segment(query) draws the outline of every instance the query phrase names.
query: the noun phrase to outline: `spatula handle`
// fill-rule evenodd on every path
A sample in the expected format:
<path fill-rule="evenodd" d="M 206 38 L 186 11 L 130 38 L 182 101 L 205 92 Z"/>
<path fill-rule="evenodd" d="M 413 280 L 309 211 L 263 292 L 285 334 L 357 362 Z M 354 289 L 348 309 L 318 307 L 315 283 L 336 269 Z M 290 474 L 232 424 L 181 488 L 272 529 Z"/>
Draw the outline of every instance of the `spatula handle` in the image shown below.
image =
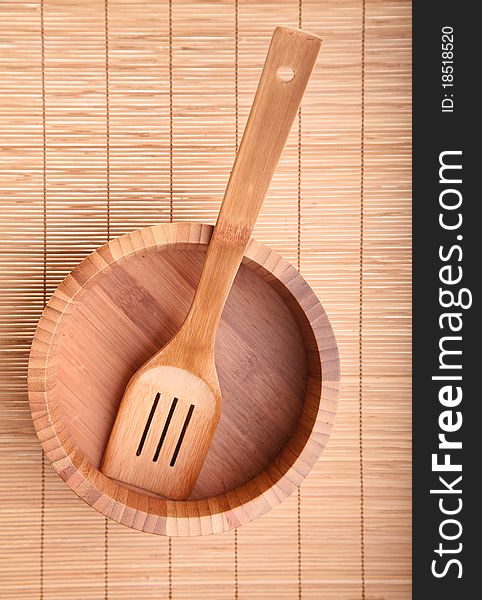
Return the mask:
<path fill-rule="evenodd" d="M 215 229 L 209 247 L 205 264 L 195 298 L 184 329 L 194 346 L 213 344 L 217 327 L 223 308 L 251 235 L 253 227 L 273 176 L 309 79 L 321 44 L 320 38 L 300 30 L 279 27 L 274 32 L 253 104 L 227 187 Z"/>
<path fill-rule="evenodd" d="M 219 237 L 233 244 L 247 244 L 257 217 L 280 158 L 313 68 L 321 43 L 320 38 L 299 30 L 284 28 L 277 28 L 273 35 L 256 94 L 226 191 L 218 219 L 214 239 Z"/>

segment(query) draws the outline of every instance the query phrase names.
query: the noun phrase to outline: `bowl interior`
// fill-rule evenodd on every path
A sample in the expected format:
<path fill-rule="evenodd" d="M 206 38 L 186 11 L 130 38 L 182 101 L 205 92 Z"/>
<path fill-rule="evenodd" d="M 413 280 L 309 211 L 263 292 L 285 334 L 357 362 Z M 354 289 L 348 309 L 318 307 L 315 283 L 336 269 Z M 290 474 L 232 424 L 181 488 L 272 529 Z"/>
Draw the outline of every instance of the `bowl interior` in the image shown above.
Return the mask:
<path fill-rule="evenodd" d="M 129 379 L 138 368 L 173 336 L 180 326 L 192 301 L 205 256 L 205 245 L 192 244 L 182 247 L 174 246 L 161 250 L 155 246 L 127 257 L 95 276 L 77 296 L 57 350 L 56 377 L 58 410 L 71 437 L 79 449 L 94 466 L 98 467 L 124 390 Z M 298 424 L 304 403 L 307 375 L 305 344 L 296 320 L 290 309 L 259 268 L 245 260 L 238 273 L 222 317 L 216 340 L 216 364 L 223 398 L 221 419 L 205 463 L 191 498 L 198 499 L 213 497 L 242 486 L 264 470 L 282 450 Z M 114 304 L 116 309 L 105 311 L 106 304 Z"/>

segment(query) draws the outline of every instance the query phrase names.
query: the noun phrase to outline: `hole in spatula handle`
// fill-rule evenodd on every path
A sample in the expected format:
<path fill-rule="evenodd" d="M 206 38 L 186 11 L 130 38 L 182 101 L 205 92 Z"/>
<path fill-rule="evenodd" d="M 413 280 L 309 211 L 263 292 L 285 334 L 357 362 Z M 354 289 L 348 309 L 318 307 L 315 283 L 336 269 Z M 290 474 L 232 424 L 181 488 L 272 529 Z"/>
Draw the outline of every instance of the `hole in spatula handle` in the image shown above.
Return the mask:
<path fill-rule="evenodd" d="M 294 77 L 295 73 L 293 69 L 289 66 L 285 65 L 284 66 L 280 66 L 277 71 L 277 76 L 280 81 L 284 83 L 289 83 Z"/>

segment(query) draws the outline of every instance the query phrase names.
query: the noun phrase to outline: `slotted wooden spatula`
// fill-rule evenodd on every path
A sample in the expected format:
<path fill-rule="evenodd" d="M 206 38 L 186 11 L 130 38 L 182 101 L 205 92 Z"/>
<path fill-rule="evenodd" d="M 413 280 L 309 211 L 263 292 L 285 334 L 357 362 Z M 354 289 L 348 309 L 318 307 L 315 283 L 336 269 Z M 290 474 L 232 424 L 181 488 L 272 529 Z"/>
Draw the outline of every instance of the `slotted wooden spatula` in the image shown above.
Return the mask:
<path fill-rule="evenodd" d="M 221 396 L 214 360 L 214 343 L 219 320 L 260 209 L 298 109 L 322 41 L 317 37 L 297 29 L 277 28 L 274 32 L 253 105 L 227 187 L 194 300 L 187 317 L 179 332 L 132 377 L 125 391 L 103 458 L 101 470 L 107 476 L 172 499 L 185 499 L 190 495 L 209 449 L 220 416 Z"/>

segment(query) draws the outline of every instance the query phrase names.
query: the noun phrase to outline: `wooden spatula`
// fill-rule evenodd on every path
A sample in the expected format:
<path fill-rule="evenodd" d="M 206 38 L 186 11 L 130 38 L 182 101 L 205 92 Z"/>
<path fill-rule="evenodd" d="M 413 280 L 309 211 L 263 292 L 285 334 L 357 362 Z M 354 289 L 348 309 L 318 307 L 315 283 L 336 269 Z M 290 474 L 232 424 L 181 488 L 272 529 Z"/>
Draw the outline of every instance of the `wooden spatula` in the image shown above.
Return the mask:
<path fill-rule="evenodd" d="M 187 317 L 179 332 L 132 377 L 125 391 L 103 458 L 101 470 L 107 476 L 172 499 L 185 499 L 190 495 L 209 449 L 220 416 L 221 396 L 214 360 L 214 344 L 217 327 L 228 295 L 299 106 L 321 44 L 319 37 L 295 29 L 277 28 L 274 33 L 246 128 L 227 187 L 194 300 Z"/>

